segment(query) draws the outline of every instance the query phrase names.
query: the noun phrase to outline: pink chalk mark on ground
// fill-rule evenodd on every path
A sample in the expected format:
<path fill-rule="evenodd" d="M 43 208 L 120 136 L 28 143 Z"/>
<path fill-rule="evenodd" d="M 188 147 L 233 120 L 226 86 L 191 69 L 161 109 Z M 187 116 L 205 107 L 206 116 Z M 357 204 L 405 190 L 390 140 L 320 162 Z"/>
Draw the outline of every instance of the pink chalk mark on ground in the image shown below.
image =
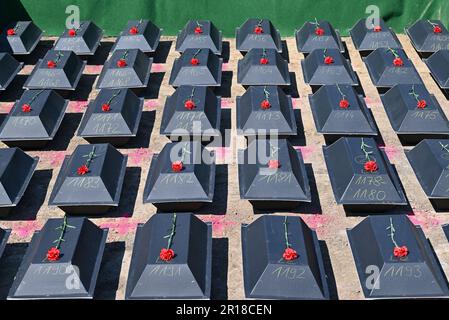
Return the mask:
<path fill-rule="evenodd" d="M 143 110 L 146 111 L 155 111 L 157 108 L 159 104 L 157 99 L 149 99 L 151 100 L 147 100 L 144 102 L 144 106 Z"/>
<path fill-rule="evenodd" d="M 52 167 L 53 167 L 61 165 L 65 157 L 66 153 L 65 151 L 39 151 L 34 153 L 35 155 L 39 157 L 40 163 L 46 164 Z"/>
<path fill-rule="evenodd" d="M 222 98 L 221 101 L 221 108 L 224 109 L 231 109 L 233 105 L 233 103 L 231 99 L 229 98 Z"/>
<path fill-rule="evenodd" d="M 197 216 L 204 222 L 208 222 L 212 223 L 212 227 L 213 235 L 216 236 L 223 236 L 227 228 L 235 226 L 237 223 L 233 221 L 227 221 L 225 215 L 218 216 L 216 215 L 200 215 L 202 216 Z"/>
<path fill-rule="evenodd" d="M 34 221 L 17 221 L 13 223 L 12 229 L 12 233 L 14 234 L 20 238 L 27 238 L 32 235 L 35 231 L 41 228 L 41 226 L 37 221 L 33 220 Z"/>
<path fill-rule="evenodd" d="M 315 230 L 318 234 L 322 235 L 324 230 L 322 230 L 332 222 L 333 218 L 329 216 L 321 214 L 322 213 L 317 213 L 315 214 L 309 214 L 303 215 L 301 216 L 304 221 L 310 228 Z"/>
<path fill-rule="evenodd" d="M 367 97 L 364 98 L 365 102 L 366 103 L 368 107 L 373 107 L 377 106 L 381 104 L 381 102 L 380 98 L 375 98 L 367 96 Z"/>
<path fill-rule="evenodd" d="M 231 148 L 229 147 L 212 147 L 214 148 L 210 148 L 215 152 L 216 160 L 217 162 L 224 163 L 231 159 Z"/>
<path fill-rule="evenodd" d="M 33 65 L 26 65 L 21 69 L 20 74 L 26 74 L 30 75 L 33 70 L 35 66 Z"/>
<path fill-rule="evenodd" d="M 149 161 L 150 156 L 154 153 L 151 150 L 143 148 L 138 148 L 140 149 L 135 149 L 130 151 L 128 154 L 128 160 L 129 164 L 134 166 L 138 166 L 142 165 L 144 161 Z"/>
<path fill-rule="evenodd" d="M 87 74 L 91 74 L 96 75 L 101 73 L 103 66 L 101 65 L 86 65 L 85 70 L 84 68 L 84 73 Z"/>
<path fill-rule="evenodd" d="M 165 65 L 163 64 L 157 63 L 153 63 L 151 67 L 151 72 L 154 73 L 158 73 L 165 72 L 166 70 Z"/>
<path fill-rule="evenodd" d="M 222 71 L 229 71 L 230 70 L 229 65 L 229 63 L 222 63 Z"/>
<path fill-rule="evenodd" d="M 420 226 L 424 229 L 428 229 L 432 228 L 439 227 L 442 222 L 440 219 L 433 216 L 426 212 L 413 209 L 412 210 L 414 211 L 407 213 L 407 214 L 413 224 L 416 225 Z"/>
<path fill-rule="evenodd" d="M 293 109 L 300 109 L 301 107 L 301 105 L 302 103 L 300 98 L 292 98 L 292 103 Z"/>
<path fill-rule="evenodd" d="M 107 228 L 111 231 L 116 232 L 120 235 L 125 235 L 129 233 L 134 232 L 139 222 L 135 220 L 130 218 L 130 214 L 126 213 L 120 218 L 111 220 L 100 224 L 100 228 Z"/>
<path fill-rule="evenodd" d="M 9 113 L 13 107 L 14 106 L 14 102 L 4 102 L 0 104 L 0 113 Z"/>
<path fill-rule="evenodd" d="M 69 101 L 68 107 L 67 108 L 67 112 L 76 113 L 83 113 L 87 107 L 88 105 L 88 101 L 84 101 L 84 100 L 82 101 Z"/>
<path fill-rule="evenodd" d="M 380 146 L 379 145 L 380 149 L 384 150 L 389 160 L 392 161 L 396 159 L 401 151 L 400 149 L 394 146 Z"/>
<path fill-rule="evenodd" d="M 300 150 L 303 157 L 304 162 L 305 161 L 309 160 L 312 155 L 316 152 L 317 148 L 313 146 L 297 146 L 293 147 L 297 150 L 299 149 Z"/>

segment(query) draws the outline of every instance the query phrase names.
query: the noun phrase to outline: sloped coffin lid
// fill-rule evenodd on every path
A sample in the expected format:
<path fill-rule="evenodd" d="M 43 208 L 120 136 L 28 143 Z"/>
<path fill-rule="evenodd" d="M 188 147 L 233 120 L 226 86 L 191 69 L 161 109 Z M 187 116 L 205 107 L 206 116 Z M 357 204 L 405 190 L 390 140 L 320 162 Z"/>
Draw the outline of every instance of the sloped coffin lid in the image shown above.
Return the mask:
<path fill-rule="evenodd" d="M 13 22 L 8 25 L 3 29 L 3 33 L 0 34 L 0 52 L 7 52 L 11 54 L 18 55 L 28 54 L 32 52 L 38 44 L 42 36 L 43 32 L 31 21 L 16 21 L 18 22 Z M 7 36 L 7 30 L 16 28 L 16 35 L 12 36 Z"/>
<path fill-rule="evenodd" d="M 158 46 L 162 30 L 149 20 L 130 20 L 125 27 L 116 41 L 111 51 L 122 49 L 139 49 L 143 52 L 155 52 Z M 130 34 L 129 31 L 133 27 L 138 27 L 139 33 L 135 35 Z"/>
<path fill-rule="evenodd" d="M 264 19 L 247 19 L 242 26 L 236 29 L 236 44 L 237 50 L 242 51 L 248 51 L 252 49 L 257 48 L 275 49 L 279 52 L 282 52 L 282 47 L 281 40 L 279 32 L 273 25 L 270 20 Z M 260 34 L 255 34 L 254 29 L 259 22 L 264 32 Z"/>
<path fill-rule="evenodd" d="M 0 90 L 6 90 L 7 88 L 21 69 L 24 63 L 19 63 L 15 58 L 8 53 L 0 52 Z"/>
<path fill-rule="evenodd" d="M 406 33 L 407 33 L 413 45 L 418 52 L 427 52 L 425 53 L 435 52 L 442 49 L 449 49 L 449 33 L 444 25 L 441 20 L 421 20 L 417 20 L 412 26 L 406 29 Z M 438 25 L 441 29 L 442 33 L 434 33 L 433 30 L 434 27 L 433 24 Z"/>
<path fill-rule="evenodd" d="M 183 30 L 179 32 L 176 42 L 176 51 L 180 52 L 184 52 L 187 48 L 207 48 L 211 50 L 214 54 L 221 54 L 222 48 L 222 34 L 212 22 L 208 20 L 189 20 Z M 203 32 L 199 34 L 195 34 L 195 28 L 198 26 L 197 23 L 201 26 Z"/>
<path fill-rule="evenodd" d="M 370 298 L 417 297 L 440 297 L 449 295 L 447 283 L 439 268 L 438 263 L 431 248 L 420 227 L 413 225 L 406 215 L 380 215 L 378 216 L 369 216 L 353 228 L 347 231 L 352 251 L 365 297 Z M 394 239 L 399 246 L 406 245 L 409 252 L 406 257 L 398 259 L 393 254 L 394 245 L 391 239 L 389 228 L 392 222 L 394 229 Z M 379 268 L 378 288 L 374 287 L 370 289 L 365 285 L 371 273 L 365 273 L 369 265 Z"/>
<path fill-rule="evenodd" d="M 239 179 L 240 195 L 242 199 L 257 200 L 286 201 L 296 201 L 311 202 L 311 196 L 309 183 L 302 156 L 299 150 L 295 150 L 291 144 L 284 138 L 279 140 L 253 140 L 249 145 L 247 149 L 239 151 Z M 277 159 L 280 163 L 279 169 L 269 169 L 267 163 L 261 163 L 265 160 L 259 157 L 262 155 L 266 157 L 265 162 L 272 158 Z M 271 148 L 280 148 L 277 152 L 276 156 L 269 156 Z"/>
<path fill-rule="evenodd" d="M 8 299 L 40 299 L 63 298 L 92 298 L 103 254 L 107 234 L 107 230 L 101 229 L 84 217 L 68 217 L 67 224 L 71 227 L 67 227 L 59 248 L 61 253 L 60 259 L 54 262 L 48 261 L 46 257 L 47 251 L 55 245 L 54 241 L 59 238 L 60 232 L 57 228 L 63 224 L 63 218 L 49 219 L 42 229 L 34 233 L 9 293 Z"/>
<path fill-rule="evenodd" d="M 385 205 L 389 204 L 400 205 L 406 205 L 407 202 L 398 178 L 385 154 L 379 150 L 373 138 L 364 138 L 363 141 L 372 148 L 367 148 L 370 153 L 370 159 L 375 160 L 378 166 L 378 170 L 374 173 L 366 172 L 363 167 L 366 159 L 361 147 L 362 138 L 354 137 L 343 137 L 323 149 L 325 160 L 337 204 L 370 204 Z"/>
<path fill-rule="evenodd" d="M 287 233 L 292 248 L 298 252 L 298 258 L 292 261 L 284 261 L 282 257 L 286 245 L 284 236 L 285 230 L 284 222 L 285 216 L 269 216 L 265 215 L 248 225 L 242 225 L 242 247 L 245 293 L 246 297 L 251 298 L 280 299 L 329 299 L 329 294 L 320 247 L 315 233 L 298 217 L 287 217 Z"/>
<path fill-rule="evenodd" d="M 300 29 L 296 31 L 295 35 L 297 48 L 299 52 L 309 53 L 316 49 L 337 49 L 341 52 L 344 52 L 345 50 L 341 41 L 340 36 L 329 22 L 325 20 L 318 21 L 319 25 L 324 31 L 324 35 L 320 36 L 315 34 L 315 22 L 310 21 L 306 21 Z"/>
<path fill-rule="evenodd" d="M 63 50 L 72 51 L 80 55 L 93 55 L 97 49 L 100 44 L 103 35 L 103 31 L 94 23 L 90 21 L 81 21 L 78 29 L 76 29 L 76 35 L 73 37 L 68 35 L 69 29 L 66 29 L 57 41 L 54 46 L 54 50 Z"/>
<path fill-rule="evenodd" d="M 449 64 L 449 50 L 439 50 L 433 54 L 426 60 L 424 61 L 430 70 L 432 76 L 436 81 L 441 88 L 445 89 L 449 89 L 449 68 L 447 67 Z"/>
<path fill-rule="evenodd" d="M 136 234 L 126 290 L 126 299 L 155 299 L 168 298 L 201 299 L 210 297 L 211 283 L 212 239 L 211 225 L 203 222 L 190 213 L 177 213 L 175 234 L 173 238 L 171 249 L 175 251 L 175 257 L 169 262 L 164 262 L 159 259 L 160 250 L 167 247 L 168 239 L 164 237 L 170 233 L 173 221 L 173 214 L 163 213 L 154 215 L 144 225 L 139 225 Z"/>
<path fill-rule="evenodd" d="M 11 232 L 10 228 L 5 230 L 0 228 L 0 259 L 2 256 L 7 243 L 7 241 Z"/>
<path fill-rule="evenodd" d="M 379 21 L 379 25 L 383 31 L 375 32 L 372 28 L 368 29 L 366 25 L 367 20 L 364 18 L 358 21 L 350 31 L 350 35 L 355 46 L 356 50 L 363 51 L 370 51 L 374 50 L 378 48 L 386 48 L 401 49 L 402 47 L 396 35 L 385 23 L 382 18 Z"/>

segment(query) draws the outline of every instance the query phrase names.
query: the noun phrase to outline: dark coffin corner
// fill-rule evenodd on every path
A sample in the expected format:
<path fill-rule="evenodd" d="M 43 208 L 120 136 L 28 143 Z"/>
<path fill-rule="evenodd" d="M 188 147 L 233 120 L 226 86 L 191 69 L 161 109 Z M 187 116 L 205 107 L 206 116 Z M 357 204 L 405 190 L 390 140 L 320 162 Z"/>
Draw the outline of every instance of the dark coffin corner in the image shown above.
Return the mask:
<path fill-rule="evenodd" d="M 180 58 L 175 59 L 169 81 L 169 84 L 175 87 L 183 85 L 214 86 L 220 86 L 222 78 L 222 59 L 217 56 L 209 49 L 186 49 L 182 54 Z M 191 65 L 191 59 L 195 57 L 199 61 L 198 65 Z"/>
<path fill-rule="evenodd" d="M 282 52 L 282 46 L 281 39 L 279 31 L 275 28 L 270 20 L 264 19 L 247 19 L 240 27 L 236 29 L 236 46 L 237 50 L 244 52 L 250 51 L 252 49 L 257 48 L 274 49 L 279 52 Z M 255 32 L 255 29 L 259 24 L 263 31 L 259 34 Z"/>
<path fill-rule="evenodd" d="M 316 49 L 338 49 L 341 53 L 345 52 L 345 49 L 343 45 L 339 34 L 328 21 L 320 20 L 318 22 L 318 26 L 315 25 L 315 22 L 306 21 L 300 29 L 296 31 L 295 35 L 296 39 L 296 43 L 298 51 L 304 53 L 309 53 Z M 316 27 L 320 28 L 324 30 L 324 34 L 320 36 L 315 33 Z"/>
<path fill-rule="evenodd" d="M 22 69 L 24 63 L 19 63 L 15 58 L 8 53 L 0 53 L 0 91 L 6 90 L 20 70 Z"/>
<path fill-rule="evenodd" d="M 31 53 L 35 49 L 39 42 L 42 36 L 43 32 L 31 21 L 19 21 L 11 23 L 4 28 L 4 32 L 0 36 L 0 52 L 7 52 L 11 54 L 18 55 L 26 55 Z M 16 35 L 8 36 L 6 30 L 10 29 L 15 29 Z"/>
<path fill-rule="evenodd" d="M 317 49 L 312 52 L 303 60 L 301 62 L 303 72 L 304 80 L 307 84 L 314 86 L 319 86 L 333 84 L 344 84 L 356 86 L 358 85 L 358 79 L 350 64 L 341 53 L 338 49 Z M 335 61 L 331 64 L 324 64 L 325 57 L 332 57 Z"/>
<path fill-rule="evenodd" d="M 46 257 L 47 251 L 55 245 L 54 241 L 58 239 L 60 232 L 59 228 L 63 223 L 63 218 L 49 219 L 42 229 L 35 232 L 21 264 L 9 293 L 8 299 L 70 299 L 93 298 L 94 291 L 100 267 L 108 231 L 100 228 L 86 218 L 78 217 L 68 217 L 67 222 L 68 226 L 64 234 L 64 240 L 59 247 L 61 254 L 59 261 L 48 261 Z"/>
<path fill-rule="evenodd" d="M 442 226 L 444 232 L 446 236 L 446 237 L 448 240 L 449 242 L 449 224 L 446 224 Z"/>
<path fill-rule="evenodd" d="M 153 58 L 150 58 L 144 54 L 140 49 L 117 49 L 105 64 L 98 79 L 97 85 L 97 89 L 109 89 L 132 88 L 146 88 L 149 82 L 150 74 L 150 70 L 153 62 Z M 127 64 L 125 67 L 118 67 L 117 64 L 120 59 L 125 59 Z"/>
<path fill-rule="evenodd" d="M 276 85 L 287 86 L 291 84 L 290 74 L 288 68 L 288 62 L 282 57 L 280 53 L 273 49 L 260 49 L 256 48 L 249 51 L 244 58 L 238 61 L 237 83 L 244 85 Z M 264 57 L 268 58 L 268 63 L 261 65 L 260 60 Z"/>
<path fill-rule="evenodd" d="M 365 298 L 375 299 L 390 298 L 420 298 L 447 297 L 449 293 L 447 282 L 441 270 L 434 252 L 420 227 L 413 224 L 406 215 L 382 215 L 378 216 L 369 216 L 353 228 L 347 231 L 348 237 Z M 390 237 L 391 223 L 394 228 L 394 239 L 399 246 L 406 246 L 409 252 L 407 256 L 400 258 L 393 256 L 394 245 Z M 378 271 L 377 284 L 367 278 L 372 276 L 372 272 L 365 271 L 374 269 Z"/>
<path fill-rule="evenodd" d="M 127 283 L 125 299 L 209 299 L 211 290 L 212 252 L 212 227 L 210 223 L 205 223 L 190 213 L 178 213 L 176 220 L 176 229 L 171 248 L 175 251 L 175 256 L 171 261 L 166 262 L 159 259 L 160 250 L 167 247 L 167 240 L 166 235 L 170 233 L 173 221 L 173 214 L 162 213 L 152 216 L 148 222 L 138 225 Z"/>
<path fill-rule="evenodd" d="M 176 42 L 176 51 L 183 52 L 187 49 L 192 48 L 196 49 L 201 48 L 206 48 L 211 50 L 215 54 L 221 55 L 222 51 L 222 34 L 212 22 L 208 20 L 189 20 L 183 30 L 179 32 Z M 195 28 L 200 27 L 202 31 L 201 33 L 195 33 Z"/>
<path fill-rule="evenodd" d="M 49 50 L 44 57 L 45 58 L 39 60 L 32 72 L 25 82 L 24 87 L 26 89 L 48 89 L 71 90 L 75 90 L 82 75 L 86 62 L 81 60 L 76 54 L 71 51 L 61 51 Z M 58 61 L 56 67 L 51 69 L 47 67 L 47 63 L 51 60 Z"/>
<path fill-rule="evenodd" d="M 350 35 L 357 51 L 372 51 L 379 48 L 384 48 L 403 49 L 396 35 L 385 23 L 381 18 L 379 24 L 381 31 L 375 32 L 372 27 L 369 30 L 366 25 L 368 19 L 360 19 L 354 26 L 350 31 Z"/>
<path fill-rule="evenodd" d="M 67 28 L 64 32 L 55 43 L 54 50 L 59 50 L 72 51 L 78 55 L 94 55 L 101 41 L 103 34 L 103 30 L 94 23 L 90 21 L 81 21 L 78 29 L 76 29 L 76 36 L 69 36 L 69 31 Z"/>
<path fill-rule="evenodd" d="M 163 31 L 149 20 L 130 20 L 125 27 L 114 45 L 112 51 L 123 49 L 139 49 L 145 53 L 155 52 L 159 44 L 160 37 Z M 130 31 L 133 28 L 137 28 L 138 32 L 137 34 L 131 34 Z"/>
<path fill-rule="evenodd" d="M 0 258 L 1 258 L 7 243 L 9 236 L 11 232 L 11 230 L 9 229 L 1 229 L 0 227 Z"/>
<path fill-rule="evenodd" d="M 329 292 L 323 259 L 316 233 L 307 226 L 300 217 L 287 217 L 288 236 L 291 247 L 298 252 L 298 258 L 291 261 L 284 261 L 282 255 L 286 247 L 284 235 L 285 231 L 285 216 L 270 216 L 264 215 L 249 225 L 243 224 L 241 230 L 242 236 L 243 269 L 245 294 L 247 298 L 276 299 L 303 299 L 308 300 L 329 299 Z"/>
<path fill-rule="evenodd" d="M 66 156 L 59 173 L 50 197 L 49 205 L 57 206 L 68 213 L 83 213 L 87 212 L 91 214 L 99 213 L 103 212 L 111 207 L 118 206 L 122 188 L 126 168 L 127 156 L 122 154 L 110 144 L 96 144 L 92 145 L 78 145 L 71 156 Z M 88 156 L 93 151 L 94 157 L 90 163 L 89 170 L 85 175 L 77 175 L 77 169 L 86 163 Z"/>
<path fill-rule="evenodd" d="M 449 33 L 444 25 L 441 20 L 433 20 L 421 19 L 423 20 L 418 20 L 411 26 L 405 30 L 410 39 L 412 44 L 416 50 L 420 53 L 433 53 L 441 49 L 449 49 Z M 441 33 L 434 33 L 434 27 L 437 26 L 441 29 Z"/>
<path fill-rule="evenodd" d="M 144 191 L 143 203 L 153 203 L 155 206 L 164 211 L 191 211 L 199 209 L 205 203 L 212 202 L 214 194 L 215 178 L 215 153 L 206 151 L 199 141 L 170 143 L 166 144 L 160 153 L 153 156 Z M 172 171 L 172 161 L 183 161 L 183 169 L 179 172 Z"/>
<path fill-rule="evenodd" d="M 449 63 L 449 50 L 439 50 L 433 54 L 427 59 L 424 60 L 424 61 L 429 69 L 432 76 L 438 84 L 440 88 L 445 89 L 449 89 L 449 73 L 447 70 L 447 66 Z"/>

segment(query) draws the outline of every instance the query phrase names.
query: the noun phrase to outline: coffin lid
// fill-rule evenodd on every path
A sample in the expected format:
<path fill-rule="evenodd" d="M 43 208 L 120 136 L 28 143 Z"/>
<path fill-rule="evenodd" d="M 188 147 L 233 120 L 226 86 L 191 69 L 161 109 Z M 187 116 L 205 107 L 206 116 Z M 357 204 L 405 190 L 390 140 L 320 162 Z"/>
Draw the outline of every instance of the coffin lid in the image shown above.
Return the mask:
<path fill-rule="evenodd" d="M 0 228 L 0 258 L 1 258 L 7 243 L 7 241 L 11 232 L 10 228 L 5 230 Z"/>
<path fill-rule="evenodd" d="M 412 44 L 418 52 L 428 53 L 435 52 L 441 49 L 449 49 L 449 32 L 443 24 L 441 20 L 429 20 L 421 19 L 423 20 L 418 20 L 411 26 L 405 30 L 410 39 Z M 442 33 L 433 33 L 434 24 L 440 26 Z"/>
<path fill-rule="evenodd" d="M 72 51 L 78 55 L 94 55 L 101 41 L 103 35 L 103 31 L 96 24 L 91 21 L 80 21 L 79 28 L 75 29 L 77 34 L 73 37 L 68 35 L 69 29 L 66 29 L 56 42 L 54 46 L 54 50 L 61 50 Z"/>
<path fill-rule="evenodd" d="M 221 55 L 222 49 L 222 34 L 212 22 L 208 20 L 189 20 L 186 24 L 183 30 L 180 31 L 177 37 L 176 44 L 176 51 L 180 52 L 184 52 L 187 48 L 208 48 L 215 54 Z M 195 33 L 195 29 L 199 24 L 204 32 L 197 34 Z"/>
<path fill-rule="evenodd" d="M 143 53 L 151 52 L 155 52 L 158 46 L 162 30 L 149 20 L 142 20 L 130 20 L 125 27 L 116 41 L 111 51 L 114 51 L 120 49 L 140 49 Z M 137 26 L 139 33 L 134 35 L 129 33 L 129 30 L 133 27 Z"/>
<path fill-rule="evenodd" d="M 378 48 L 390 48 L 401 49 L 402 47 L 396 35 L 385 23 L 383 19 L 379 19 L 379 25 L 381 28 L 381 32 L 375 32 L 372 27 L 368 29 L 366 23 L 367 25 L 367 19 L 363 18 L 359 20 L 349 32 L 353 42 L 356 50 L 363 51 L 372 51 Z"/>
<path fill-rule="evenodd" d="M 15 77 L 22 68 L 24 63 L 19 63 L 15 58 L 8 53 L 0 52 L 0 91 L 6 90 Z"/>
<path fill-rule="evenodd" d="M 42 36 L 43 32 L 31 21 L 17 21 L 9 24 L 3 29 L 3 33 L 0 34 L 0 52 L 7 52 L 11 54 L 18 55 L 30 54 L 35 48 L 38 44 Z M 7 30 L 16 28 L 16 35 L 12 36 L 7 36 Z"/>
<path fill-rule="evenodd" d="M 427 59 L 423 60 L 428 67 L 432 76 L 438 84 L 442 89 L 449 89 L 449 68 L 446 67 L 449 63 L 449 50 L 439 50 L 433 54 Z"/>
<path fill-rule="evenodd" d="M 236 46 L 237 50 L 244 52 L 248 51 L 255 48 L 260 48 L 275 49 L 279 52 L 282 52 L 282 45 L 279 30 L 275 29 L 271 21 L 267 19 L 256 19 L 247 19 L 240 27 L 236 28 Z M 264 32 L 260 34 L 255 34 L 254 29 L 259 23 L 262 28 Z"/>
<path fill-rule="evenodd" d="M 315 34 L 315 30 L 316 26 L 314 21 L 306 21 L 300 29 L 296 31 L 295 35 L 296 39 L 296 43 L 298 51 L 304 53 L 309 53 L 316 49 L 337 49 L 341 52 L 346 52 L 343 45 L 339 34 L 328 21 L 324 20 L 319 20 L 318 23 L 320 28 L 324 29 L 324 35 L 320 36 Z"/>

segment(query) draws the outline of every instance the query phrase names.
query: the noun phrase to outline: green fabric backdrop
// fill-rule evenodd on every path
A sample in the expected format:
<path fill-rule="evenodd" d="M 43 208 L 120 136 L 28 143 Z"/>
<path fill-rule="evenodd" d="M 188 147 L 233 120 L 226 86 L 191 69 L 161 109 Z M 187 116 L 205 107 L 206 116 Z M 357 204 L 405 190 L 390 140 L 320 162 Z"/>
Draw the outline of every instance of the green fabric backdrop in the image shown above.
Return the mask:
<path fill-rule="evenodd" d="M 368 5 L 374 4 L 379 6 L 381 15 L 390 26 L 397 32 L 403 32 L 404 27 L 421 18 L 430 18 L 441 19 L 446 26 L 449 22 L 449 0 L 443 0 L 290 0 L 135 0 L 0 0 L 0 20 L 2 25 L 12 20 L 31 18 L 41 28 L 49 35 L 59 35 L 64 28 L 66 17 L 65 8 L 70 4 L 79 5 L 81 19 L 92 20 L 105 30 L 106 35 L 116 35 L 129 19 L 147 18 L 151 20 L 164 30 L 164 35 L 175 35 L 188 19 L 207 19 L 212 20 L 225 36 L 234 36 L 236 27 L 250 17 L 271 19 L 283 36 L 292 36 L 295 30 L 306 21 L 315 18 L 329 20 L 343 35 L 347 35 L 349 30 L 359 18 L 366 17 L 365 10 Z"/>

